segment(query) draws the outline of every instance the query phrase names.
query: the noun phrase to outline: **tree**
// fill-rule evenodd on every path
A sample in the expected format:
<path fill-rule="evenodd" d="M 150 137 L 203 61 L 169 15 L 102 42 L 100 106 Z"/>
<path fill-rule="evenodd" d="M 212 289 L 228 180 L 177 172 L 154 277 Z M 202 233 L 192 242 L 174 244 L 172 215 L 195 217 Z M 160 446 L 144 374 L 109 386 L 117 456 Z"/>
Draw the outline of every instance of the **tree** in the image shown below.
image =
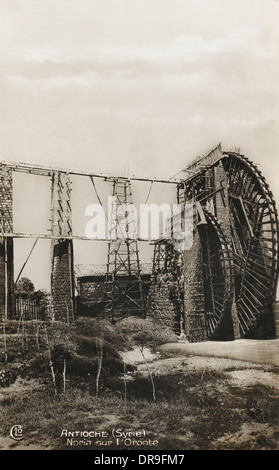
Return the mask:
<path fill-rule="evenodd" d="M 20 279 L 15 286 L 15 293 L 18 294 L 29 294 L 29 295 L 35 291 L 35 289 L 34 285 L 31 280 L 25 277 L 24 277 Z"/>

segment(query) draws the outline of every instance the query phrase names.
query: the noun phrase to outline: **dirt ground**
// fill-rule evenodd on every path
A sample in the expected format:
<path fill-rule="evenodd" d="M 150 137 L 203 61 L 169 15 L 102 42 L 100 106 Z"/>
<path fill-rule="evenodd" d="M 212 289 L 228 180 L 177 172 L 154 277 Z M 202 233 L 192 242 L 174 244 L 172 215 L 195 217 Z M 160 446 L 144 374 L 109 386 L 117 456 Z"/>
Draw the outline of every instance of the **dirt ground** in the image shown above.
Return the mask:
<path fill-rule="evenodd" d="M 126 412 L 124 421 L 123 408 L 90 410 L 81 413 L 71 408 L 68 415 L 73 424 L 79 422 L 79 429 L 86 429 L 90 423 L 97 419 L 102 423 L 102 429 L 112 429 L 118 426 L 127 427 L 127 423 L 134 429 L 146 428 L 154 438 L 158 433 L 160 443 L 157 449 L 170 450 L 196 450 L 200 449 L 217 450 L 279 450 L 278 420 L 279 416 L 279 369 L 278 356 L 279 340 L 261 341 L 238 340 L 231 343 L 206 343 L 192 344 L 180 342 L 161 346 L 156 355 L 145 350 L 145 358 L 148 363 L 148 368 L 138 350 L 123 354 L 126 362 L 136 366 L 135 375 L 130 376 L 130 380 L 147 380 L 150 372 L 154 378 L 156 386 L 157 402 L 146 405 L 141 401 L 130 410 L 130 416 Z M 44 439 L 43 443 L 37 440 L 38 431 L 31 432 L 31 439 L 17 442 L 0 430 L 0 450 L 34 450 L 59 448 L 58 440 Z M 32 397 L 42 386 L 35 380 L 18 379 L 15 383 L 5 388 L 0 389 L 0 404 L 16 398 L 21 400 L 28 396 L 32 401 Z M 174 380 L 177 396 L 167 395 L 168 388 Z M 42 419 L 41 430 L 45 426 Z M 164 399 L 160 400 L 160 392 Z M 170 413 L 173 408 L 173 417 Z M 180 401 L 184 403 L 183 408 Z"/>
<path fill-rule="evenodd" d="M 173 352 L 177 354 L 178 351 L 180 355 L 190 355 L 220 357 L 246 361 L 254 363 L 270 364 L 271 365 L 279 366 L 279 337 L 278 339 L 268 340 L 253 340 L 243 339 L 226 342 L 210 341 L 199 343 L 195 343 L 181 342 L 163 345 L 160 349 L 161 352 Z"/>
<path fill-rule="evenodd" d="M 229 431 L 230 425 L 228 421 L 228 431 L 216 438 L 212 447 L 217 450 L 223 449 L 230 450 L 236 450 L 240 449 L 247 450 L 279 450 L 279 434 L 278 430 L 279 414 L 279 402 L 277 398 L 275 406 L 274 405 L 272 390 L 278 398 L 279 387 L 279 339 L 267 341 L 257 341 L 241 340 L 230 343 L 221 343 L 211 342 L 191 344 L 185 342 L 163 345 L 160 349 L 160 353 L 166 357 L 153 362 L 152 369 L 155 376 L 183 372 L 187 369 L 187 374 L 196 373 L 215 372 L 222 373 L 226 379 L 222 381 L 218 379 L 212 388 L 212 384 L 206 384 L 206 395 L 209 400 L 213 397 L 217 407 L 224 408 L 225 415 L 225 401 L 231 393 L 232 401 L 235 390 L 243 400 L 253 390 L 256 396 L 261 386 L 266 389 L 265 404 L 256 398 L 247 401 L 247 407 L 251 406 L 249 414 L 254 416 L 251 421 L 243 422 L 237 431 Z M 269 415 L 270 419 L 262 419 L 262 414 Z M 142 363 L 138 368 L 143 372 L 145 367 Z M 197 394 L 201 392 L 202 384 L 200 388 L 196 387 Z M 192 443 L 194 449 L 199 449 L 200 447 Z M 192 436 L 188 435 L 189 440 L 193 442 Z M 185 441 L 184 433 L 180 438 Z"/>

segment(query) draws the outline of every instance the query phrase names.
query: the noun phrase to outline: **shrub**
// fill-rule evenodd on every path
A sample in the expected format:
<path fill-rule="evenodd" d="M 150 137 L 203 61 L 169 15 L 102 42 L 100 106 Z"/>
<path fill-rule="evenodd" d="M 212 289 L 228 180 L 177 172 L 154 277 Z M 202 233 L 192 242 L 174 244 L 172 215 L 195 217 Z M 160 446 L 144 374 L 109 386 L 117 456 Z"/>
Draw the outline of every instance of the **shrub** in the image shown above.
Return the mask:
<path fill-rule="evenodd" d="M 17 376 L 16 372 L 12 369 L 7 370 L 5 369 L 4 369 L 0 371 L 0 387 L 6 387 L 10 385 L 16 381 Z"/>
<path fill-rule="evenodd" d="M 94 337 L 102 338 L 103 339 L 113 346 L 115 350 L 119 350 L 123 349 L 123 345 L 125 342 L 125 337 L 118 331 L 115 328 L 110 322 L 104 319 L 99 319 L 84 317 L 79 317 L 76 322 L 76 334 L 82 336 L 91 338 Z"/>
<path fill-rule="evenodd" d="M 162 344 L 169 342 L 177 342 L 177 338 L 171 329 L 163 325 L 156 320 L 150 318 L 144 319 L 137 318 L 133 317 L 129 317 L 118 322 L 115 326 L 115 330 L 121 335 L 126 337 L 126 345 L 129 345 L 130 348 L 137 346 L 141 348 L 148 347 L 152 349 Z"/>
<path fill-rule="evenodd" d="M 77 344 L 77 353 L 81 355 L 90 356 L 90 357 L 96 355 L 97 349 L 97 343 L 100 338 L 95 336 L 90 337 L 82 336 L 77 336 L 76 340 Z M 112 344 L 105 340 L 103 340 L 103 354 L 104 358 L 109 357 L 113 357 L 120 358 L 120 356 L 118 352 Z"/>

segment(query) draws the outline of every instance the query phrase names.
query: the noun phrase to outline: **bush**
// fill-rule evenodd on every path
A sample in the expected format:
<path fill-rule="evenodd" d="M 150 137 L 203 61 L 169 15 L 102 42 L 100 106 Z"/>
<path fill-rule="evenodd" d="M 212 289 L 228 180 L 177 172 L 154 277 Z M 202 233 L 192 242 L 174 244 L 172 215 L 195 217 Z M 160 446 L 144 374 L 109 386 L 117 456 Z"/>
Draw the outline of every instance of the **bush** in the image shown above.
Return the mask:
<path fill-rule="evenodd" d="M 24 367 L 16 374 L 27 377 L 38 378 L 45 383 L 55 385 L 59 391 L 65 388 L 66 384 L 89 385 L 94 388 L 94 381 L 98 381 L 103 390 L 111 388 L 115 390 L 118 385 L 123 389 L 123 372 L 133 371 L 135 367 L 125 364 L 119 352 L 136 348 L 134 347 L 155 349 L 159 344 L 176 341 L 176 337 L 170 329 L 151 318 L 143 319 L 132 317 L 124 319 L 113 325 L 106 320 L 91 318 L 79 318 L 74 322 L 69 324 L 62 322 L 44 322 L 30 321 L 22 323 L 22 330 L 18 334 L 19 322 L 7 322 L 7 327 L 11 332 L 9 336 L 8 353 L 9 361 L 18 357 L 18 351 L 20 347 L 20 358 L 24 359 Z M 5 375 L 0 380 L 0 386 L 4 386 L 14 379 Z"/>
<path fill-rule="evenodd" d="M 15 371 L 12 369 L 6 370 L 4 369 L 0 371 L 0 387 L 7 387 L 16 381 L 17 375 L 16 371 Z"/>
<path fill-rule="evenodd" d="M 146 347 L 153 349 L 162 344 L 170 342 L 176 342 L 178 341 L 176 336 L 171 329 L 163 325 L 156 320 L 150 318 L 144 319 L 137 318 L 133 317 L 129 317 L 118 322 L 115 326 L 115 330 L 121 335 L 126 337 L 126 343 L 131 349 L 135 346 L 142 347 Z"/>
<path fill-rule="evenodd" d="M 67 373 L 71 375 L 82 375 L 80 376 L 94 375 L 97 373 L 98 365 L 97 348 L 94 339 L 90 340 L 86 338 L 85 347 L 83 342 L 80 343 L 80 350 L 77 352 L 68 350 L 61 344 L 54 347 L 51 353 L 51 357 L 55 371 L 62 372 L 64 365 L 64 360 L 66 361 L 67 367 Z M 123 361 L 120 355 L 108 343 L 104 342 L 102 348 L 103 348 L 102 369 L 108 372 L 112 375 L 118 375 L 122 373 L 124 369 Z"/>
<path fill-rule="evenodd" d="M 121 376 L 124 370 L 124 364 L 122 358 L 112 343 L 103 338 L 113 336 L 110 328 L 104 323 L 97 321 L 91 321 L 87 319 L 80 322 L 76 327 L 72 338 L 68 338 L 66 342 L 61 343 L 61 336 L 59 344 L 54 344 L 51 348 L 51 358 L 57 390 L 62 390 L 65 386 L 65 380 L 70 380 L 71 384 L 77 385 L 81 388 L 86 388 L 92 392 L 96 390 L 98 379 L 98 391 L 105 387 L 110 389 L 110 382 L 115 389 L 115 383 L 112 384 L 113 378 Z M 46 350 L 45 360 L 48 365 L 48 374 L 50 377 L 49 358 Z M 58 337 L 54 332 L 52 338 L 58 339 Z M 99 336 L 95 336 L 98 332 Z"/>
<path fill-rule="evenodd" d="M 97 345 L 100 338 L 94 336 L 90 337 L 82 336 L 77 336 L 76 340 L 77 344 L 77 353 L 81 355 L 90 356 L 90 357 L 96 355 L 97 351 Z M 103 358 L 111 357 L 120 358 L 120 356 L 118 352 L 115 348 L 110 342 L 104 340 L 102 341 L 103 347 Z"/>
<path fill-rule="evenodd" d="M 103 339 L 113 346 L 115 350 L 121 350 L 125 341 L 125 337 L 118 331 L 115 328 L 109 321 L 102 319 L 98 319 L 85 317 L 77 318 L 76 325 L 76 334 L 82 336 L 91 338 L 94 337 L 101 338 Z"/>

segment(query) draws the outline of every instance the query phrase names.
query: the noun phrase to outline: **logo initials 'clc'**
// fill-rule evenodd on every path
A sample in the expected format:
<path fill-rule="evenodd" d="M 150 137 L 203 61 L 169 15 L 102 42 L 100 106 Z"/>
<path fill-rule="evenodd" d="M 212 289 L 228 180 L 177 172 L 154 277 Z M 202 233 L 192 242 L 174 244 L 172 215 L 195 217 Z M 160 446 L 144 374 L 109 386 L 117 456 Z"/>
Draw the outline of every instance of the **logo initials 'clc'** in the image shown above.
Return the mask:
<path fill-rule="evenodd" d="M 11 428 L 10 432 L 10 436 L 15 440 L 21 440 L 23 437 L 23 433 L 22 426 L 20 425 L 15 425 Z"/>

